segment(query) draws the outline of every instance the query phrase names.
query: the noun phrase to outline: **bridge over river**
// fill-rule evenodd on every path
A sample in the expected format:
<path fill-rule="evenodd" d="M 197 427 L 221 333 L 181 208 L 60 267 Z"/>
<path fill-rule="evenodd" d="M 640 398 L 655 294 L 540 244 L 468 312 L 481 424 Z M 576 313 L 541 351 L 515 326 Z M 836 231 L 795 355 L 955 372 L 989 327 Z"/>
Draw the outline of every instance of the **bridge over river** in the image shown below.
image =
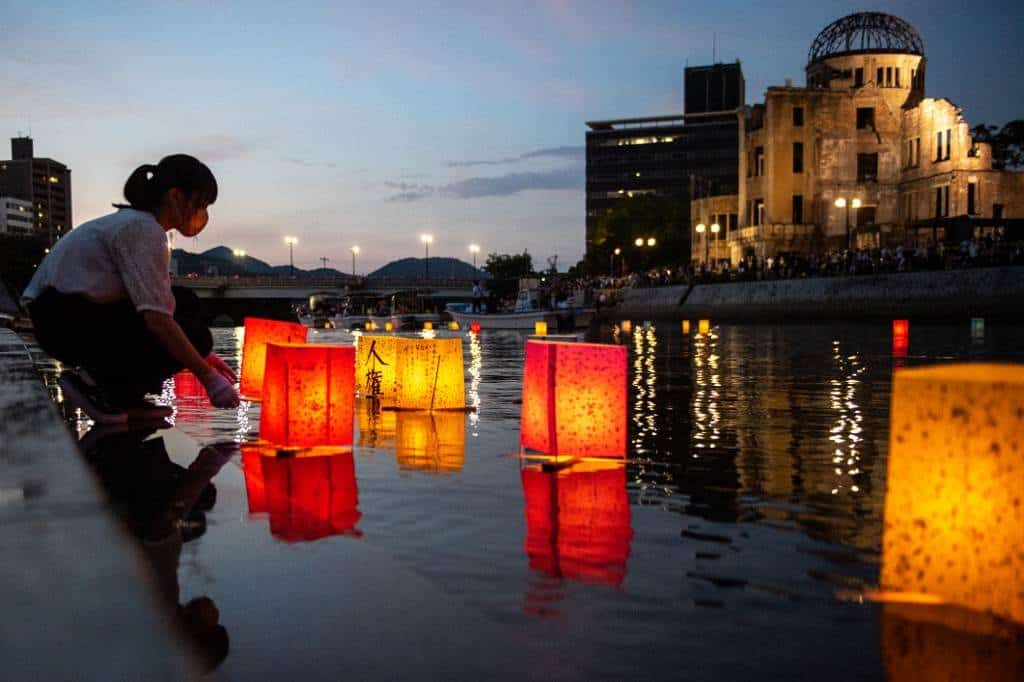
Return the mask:
<path fill-rule="evenodd" d="M 172 285 L 192 289 L 203 302 L 204 312 L 211 322 L 240 324 L 245 316 L 257 316 L 275 319 L 294 319 L 293 306 L 297 304 L 309 305 L 313 300 L 325 298 L 343 298 L 350 295 L 386 297 L 399 292 L 416 291 L 439 302 L 471 300 L 473 280 L 445 278 L 358 278 L 346 277 L 324 278 L 239 277 L 201 276 L 197 277 L 172 277 Z"/>

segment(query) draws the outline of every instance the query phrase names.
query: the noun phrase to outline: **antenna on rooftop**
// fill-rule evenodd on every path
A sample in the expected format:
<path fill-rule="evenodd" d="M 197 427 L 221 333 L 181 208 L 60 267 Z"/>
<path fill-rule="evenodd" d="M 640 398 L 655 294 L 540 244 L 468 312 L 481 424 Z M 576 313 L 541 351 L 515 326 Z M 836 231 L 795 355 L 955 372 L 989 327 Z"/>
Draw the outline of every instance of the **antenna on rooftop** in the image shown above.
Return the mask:
<path fill-rule="evenodd" d="M 713 57 L 712 64 L 717 63 L 717 34 L 715 31 L 713 34 Z"/>

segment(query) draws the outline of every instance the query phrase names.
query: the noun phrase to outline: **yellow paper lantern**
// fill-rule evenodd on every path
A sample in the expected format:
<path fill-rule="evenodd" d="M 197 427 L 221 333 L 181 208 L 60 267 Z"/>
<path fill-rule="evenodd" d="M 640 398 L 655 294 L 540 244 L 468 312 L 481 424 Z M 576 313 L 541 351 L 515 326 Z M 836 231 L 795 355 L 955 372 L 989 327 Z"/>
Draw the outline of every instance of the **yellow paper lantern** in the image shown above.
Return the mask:
<path fill-rule="evenodd" d="M 364 335 L 359 339 L 356 351 L 356 388 L 363 397 L 376 397 L 385 405 L 395 404 L 395 384 L 398 350 L 399 344 L 404 340 L 400 337 L 379 335 Z"/>
<path fill-rule="evenodd" d="M 955 364 L 896 371 L 893 383 L 881 582 L 883 589 L 927 594 L 948 602 L 1024 622 L 1024 504 L 1024 458 L 1020 447 L 1024 440 L 1024 365 Z"/>
<path fill-rule="evenodd" d="M 546 336 L 548 331 L 547 322 L 545 321 L 535 321 L 535 335 L 542 336 Z"/>
<path fill-rule="evenodd" d="M 682 334 L 689 334 L 691 330 L 691 325 L 690 320 L 682 320 Z"/>
<path fill-rule="evenodd" d="M 373 329 L 373 322 L 371 321 L 368 321 L 364 322 L 364 329 L 367 331 L 372 331 Z"/>
<path fill-rule="evenodd" d="M 459 330 L 459 326 L 458 322 L 453 320 L 449 324 L 449 329 L 452 331 L 457 331 Z"/>
<path fill-rule="evenodd" d="M 385 322 L 385 332 L 389 332 L 393 331 L 394 326 L 392 322 L 390 320 Z"/>
<path fill-rule="evenodd" d="M 430 331 L 428 330 L 433 330 L 433 323 L 429 321 L 425 321 L 423 324 L 423 330 Z"/>
<path fill-rule="evenodd" d="M 630 320 L 625 320 L 621 322 L 620 328 L 623 333 L 631 333 L 632 329 L 632 325 Z"/>
<path fill-rule="evenodd" d="M 395 406 L 401 409 L 437 410 L 465 408 L 465 388 L 462 343 L 461 338 L 402 338 L 398 348 L 395 384 Z"/>
<path fill-rule="evenodd" d="M 398 464 L 401 469 L 437 473 L 461 471 L 464 464 L 465 440 L 465 413 L 461 411 L 433 412 L 403 412 L 397 412 L 395 452 Z"/>
<path fill-rule="evenodd" d="M 698 332 L 703 335 L 709 333 L 710 329 L 710 321 L 706 319 L 700 319 L 698 325 Z"/>

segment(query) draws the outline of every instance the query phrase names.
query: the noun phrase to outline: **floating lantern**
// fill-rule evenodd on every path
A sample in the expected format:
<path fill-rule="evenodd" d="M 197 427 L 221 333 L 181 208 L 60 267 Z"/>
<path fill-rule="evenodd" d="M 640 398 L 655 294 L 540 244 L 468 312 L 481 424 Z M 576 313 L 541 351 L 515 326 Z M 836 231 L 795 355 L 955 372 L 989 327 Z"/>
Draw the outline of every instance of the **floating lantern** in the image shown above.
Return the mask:
<path fill-rule="evenodd" d="M 252 399 L 259 400 L 262 391 L 266 351 L 266 344 L 271 343 L 304 343 L 307 338 L 307 328 L 302 324 L 257 318 L 246 318 L 244 322 L 245 327 L 244 334 L 240 390 L 243 395 Z"/>
<path fill-rule="evenodd" d="M 259 435 L 263 440 L 282 446 L 340 446 L 351 445 L 353 441 L 354 375 L 355 348 L 350 346 L 293 344 L 268 344 Z"/>
<path fill-rule="evenodd" d="M 631 518 L 626 491 L 625 464 L 584 462 L 560 471 L 544 471 L 539 467 L 525 467 L 521 472 L 525 503 L 527 528 L 525 547 L 531 568 L 554 576 L 618 586 L 623 582 L 632 537 Z"/>
<path fill-rule="evenodd" d="M 541 452 L 556 455 L 626 457 L 627 387 L 627 354 L 624 346 L 528 340 L 526 346 L 521 423 L 521 446 Z"/>
<path fill-rule="evenodd" d="M 373 322 L 371 321 L 365 321 L 364 324 L 364 330 L 368 331 L 372 331 L 374 327 Z"/>
<path fill-rule="evenodd" d="M 394 336 L 364 335 L 359 340 L 356 352 L 356 386 L 362 397 L 375 397 L 387 406 L 393 404 L 396 396 L 395 385 L 398 349 L 404 339 Z"/>
<path fill-rule="evenodd" d="M 1024 440 L 1024 365 L 954 364 L 895 372 L 893 384 L 881 580 L 883 589 L 926 594 L 950 603 L 1024 622 L 1024 504 L 1020 503 L 1024 486 L 1024 461 L 1020 447 Z"/>
<path fill-rule="evenodd" d="M 971 338 L 974 340 L 983 340 L 985 335 L 985 322 L 984 318 L 972 318 L 970 322 Z"/>
<path fill-rule="evenodd" d="M 682 334 L 689 334 L 691 330 L 691 325 L 690 320 L 682 320 Z"/>
<path fill-rule="evenodd" d="M 631 333 L 632 329 L 632 325 L 630 320 L 623 320 L 620 325 L 620 329 L 622 333 Z"/>
<path fill-rule="evenodd" d="M 465 408 L 465 388 L 462 343 L 460 338 L 437 338 L 431 339 L 403 338 L 398 349 L 395 384 L 395 406 L 400 409 L 439 410 Z"/>
<path fill-rule="evenodd" d="M 423 330 L 427 331 L 432 330 L 433 330 L 433 323 L 429 321 L 425 321 L 423 324 Z"/>
<path fill-rule="evenodd" d="M 470 331 L 475 334 L 479 334 L 481 329 L 480 323 L 478 322 L 472 322 L 470 326 Z"/>
<path fill-rule="evenodd" d="M 392 332 L 394 327 L 393 322 L 389 320 L 385 322 L 385 331 L 388 332 Z"/>
<path fill-rule="evenodd" d="M 707 335 L 710 331 L 710 321 L 706 319 L 701 319 L 698 323 L 698 333 L 702 335 Z"/>
<path fill-rule="evenodd" d="M 464 462 L 465 442 L 465 413 L 461 411 L 427 412 L 409 412 L 397 412 L 395 452 L 400 469 L 439 473 L 462 471 Z"/>
<path fill-rule="evenodd" d="M 362 535 L 355 527 L 361 516 L 358 507 L 358 493 L 352 453 L 344 453 L 326 456 L 274 457 L 261 457 L 260 467 L 265 487 L 265 502 L 272 535 L 288 542 L 310 541 L 339 534 Z"/>
<path fill-rule="evenodd" d="M 459 330 L 459 326 L 458 322 L 453 320 L 449 324 L 449 330 L 453 331 L 457 331 Z"/>
<path fill-rule="evenodd" d="M 900 319 L 892 321 L 892 341 L 893 355 L 899 357 L 905 357 L 909 347 L 909 321 L 904 319 Z"/>
<path fill-rule="evenodd" d="M 548 326 L 546 321 L 536 321 L 534 333 L 538 336 L 546 336 L 548 332 Z"/>
<path fill-rule="evenodd" d="M 173 378 L 174 384 L 174 393 L 175 397 L 179 402 L 184 401 L 199 401 L 209 405 L 209 401 L 205 389 L 202 384 L 191 371 L 184 370 L 175 374 Z"/>

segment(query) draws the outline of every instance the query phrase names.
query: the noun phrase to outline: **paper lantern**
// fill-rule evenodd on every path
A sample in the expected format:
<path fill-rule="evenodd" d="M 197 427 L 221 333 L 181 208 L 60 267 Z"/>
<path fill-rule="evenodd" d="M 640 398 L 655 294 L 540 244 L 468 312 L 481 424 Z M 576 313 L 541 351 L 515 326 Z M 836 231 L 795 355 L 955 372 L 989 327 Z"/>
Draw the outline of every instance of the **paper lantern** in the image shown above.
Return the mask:
<path fill-rule="evenodd" d="M 265 504 L 269 519 L 271 533 L 277 538 L 291 542 L 310 541 L 339 534 L 361 535 L 355 527 L 362 514 L 358 511 L 358 491 L 352 453 L 322 456 L 278 457 L 261 457 L 260 466 L 265 487 Z"/>
<path fill-rule="evenodd" d="M 389 447 L 394 445 L 397 428 L 397 411 L 377 409 L 370 401 L 357 401 L 356 410 L 356 419 L 359 430 L 358 446 L 367 447 Z"/>
<path fill-rule="evenodd" d="M 350 346 L 311 344 L 268 344 L 262 406 L 260 420 L 260 437 L 264 440 L 282 446 L 338 446 L 351 445 L 353 441 L 354 375 L 355 348 Z"/>
<path fill-rule="evenodd" d="M 481 329 L 480 323 L 478 322 L 472 322 L 470 326 L 470 331 L 475 334 L 479 334 Z"/>
<path fill-rule="evenodd" d="M 1024 622 L 1024 492 L 1024 411 L 1024 365 L 954 364 L 896 371 L 893 383 L 881 582 L 884 589 L 932 595 L 950 603 Z"/>
<path fill-rule="evenodd" d="M 531 568 L 553 576 L 619 586 L 625 577 L 632 536 L 631 517 L 626 491 L 625 464 L 585 462 L 560 471 L 544 471 L 538 467 L 526 467 L 521 472 L 525 504 L 527 528 L 525 546 Z"/>
<path fill-rule="evenodd" d="M 984 318 L 972 318 L 970 322 L 971 338 L 974 340 L 983 340 L 985 335 L 985 322 Z"/>
<path fill-rule="evenodd" d="M 632 325 L 630 320 L 623 320 L 620 325 L 620 329 L 622 333 L 631 333 L 632 329 Z"/>
<path fill-rule="evenodd" d="M 404 341 L 401 337 L 377 335 L 364 335 L 358 340 L 356 363 L 356 382 L 359 393 L 364 397 L 375 397 L 385 405 L 393 405 L 395 398 L 395 380 L 399 345 Z"/>
<path fill-rule="evenodd" d="M 461 411 L 433 412 L 409 412 L 403 411 L 397 413 L 395 451 L 398 464 L 401 469 L 433 473 L 444 473 L 461 471 L 464 464 L 465 440 L 465 413 Z"/>
<path fill-rule="evenodd" d="M 627 354 L 624 346 L 527 340 L 521 418 L 521 446 L 541 452 L 555 455 L 625 457 L 627 429 Z"/>
<path fill-rule="evenodd" d="M 459 330 L 459 326 L 458 322 L 453 320 L 449 324 L 449 329 L 452 331 L 457 331 Z"/>
<path fill-rule="evenodd" d="M 261 447 L 250 445 L 241 446 L 242 466 L 245 482 L 249 514 L 251 518 L 267 513 L 266 491 L 262 468 L 262 460 Z"/>
<path fill-rule="evenodd" d="M 546 321 L 536 321 L 535 323 L 534 334 L 538 336 L 546 336 L 548 332 L 548 326 Z"/>
<path fill-rule="evenodd" d="M 682 320 L 682 334 L 689 334 L 691 330 L 691 325 L 690 320 Z"/>
<path fill-rule="evenodd" d="M 423 330 L 433 330 L 433 323 L 429 321 L 425 321 L 423 324 Z"/>
<path fill-rule="evenodd" d="M 701 319 L 698 323 L 698 330 L 699 334 L 705 335 L 710 332 L 710 321 L 706 319 Z"/>
<path fill-rule="evenodd" d="M 906 356 L 909 346 L 909 324 L 908 320 L 902 319 L 892 321 L 892 340 L 893 356 L 902 357 Z"/>
<path fill-rule="evenodd" d="M 385 322 L 385 331 L 388 332 L 392 332 L 394 327 L 393 323 L 390 320 Z"/>
<path fill-rule="evenodd" d="M 395 406 L 400 409 L 437 410 L 465 408 L 465 387 L 462 342 L 461 338 L 403 338 L 400 343 L 397 361 L 395 385 Z"/>
<path fill-rule="evenodd" d="M 367 331 L 372 331 L 374 327 L 373 322 L 368 320 L 364 322 L 364 329 Z"/>
<path fill-rule="evenodd" d="M 245 324 L 240 387 L 241 394 L 258 401 L 262 391 L 266 352 L 266 344 L 271 343 L 304 343 L 307 338 L 307 328 L 302 324 L 255 318 L 245 318 Z"/>

